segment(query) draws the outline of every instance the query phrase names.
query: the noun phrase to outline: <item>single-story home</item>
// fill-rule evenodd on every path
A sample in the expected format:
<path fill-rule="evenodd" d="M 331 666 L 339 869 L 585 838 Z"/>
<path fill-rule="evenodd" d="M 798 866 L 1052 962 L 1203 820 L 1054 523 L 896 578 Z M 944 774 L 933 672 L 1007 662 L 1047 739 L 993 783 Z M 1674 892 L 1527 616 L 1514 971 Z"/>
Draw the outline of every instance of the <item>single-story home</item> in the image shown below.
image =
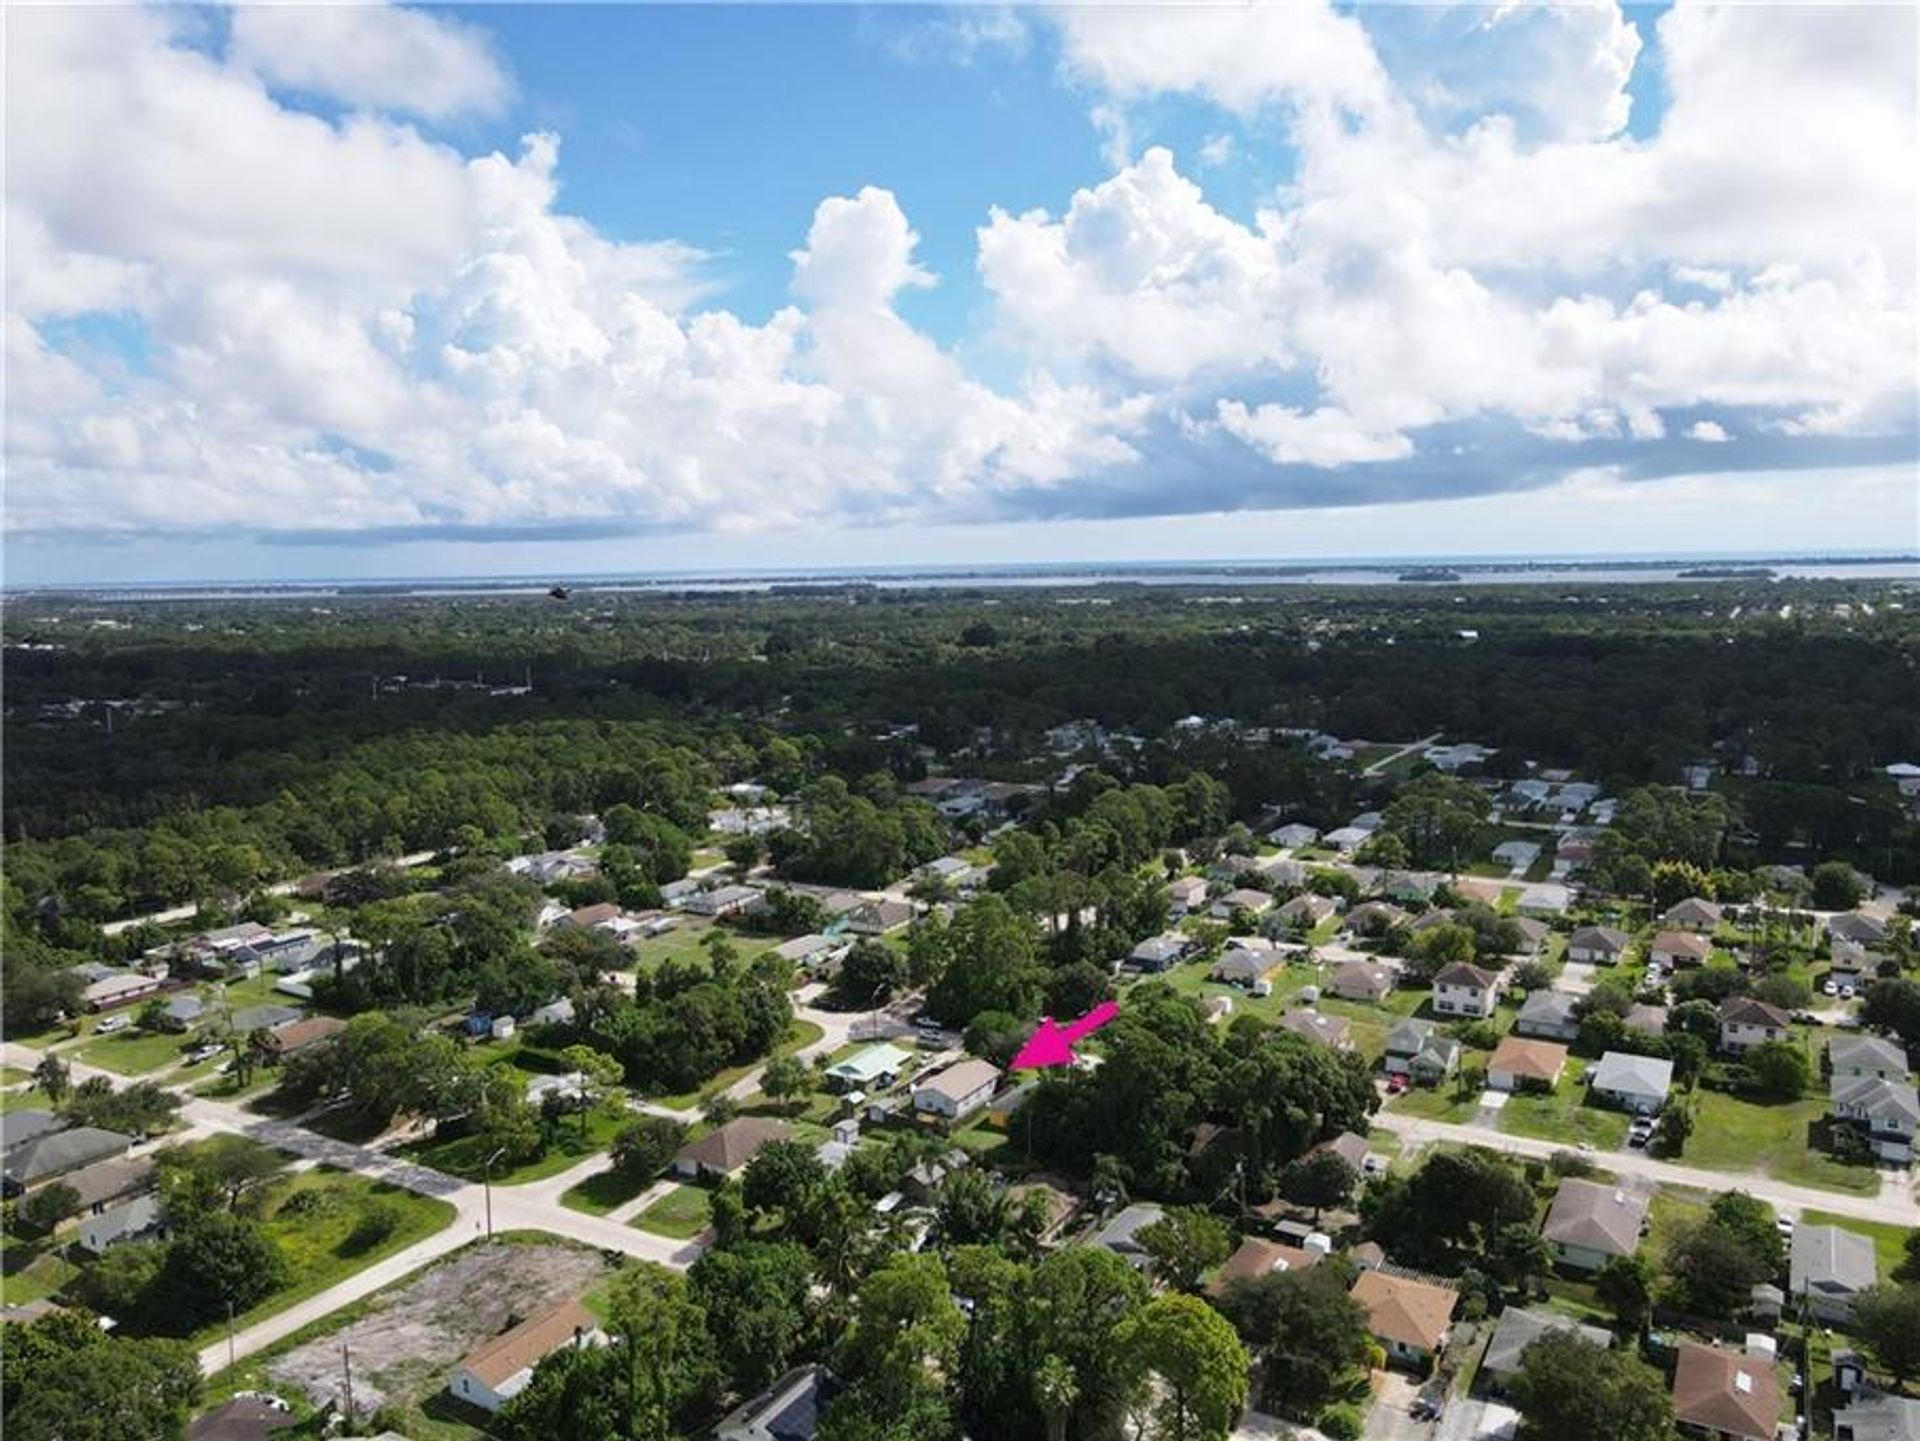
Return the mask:
<path fill-rule="evenodd" d="M 136 1157 L 124 1155 L 100 1160 L 69 1173 L 61 1179 L 77 1193 L 79 1211 L 97 1213 L 118 1201 L 149 1189 L 154 1182 L 155 1166 L 151 1156 Z"/>
<path fill-rule="evenodd" d="M 697 892 L 684 899 L 683 908 L 693 914 L 719 918 L 739 913 L 760 900 L 761 892 L 754 887 L 731 884 Z"/>
<path fill-rule="evenodd" d="M 846 928 L 859 935 L 882 935 L 906 927 L 913 919 L 916 911 L 910 902 L 889 899 L 883 899 L 862 904 L 847 914 Z"/>
<path fill-rule="evenodd" d="M 1640 1034 L 1656 1036 L 1665 1034 L 1669 1013 L 1667 1008 L 1655 1004 L 1635 1002 L 1629 1009 L 1623 1019 L 1626 1029 Z"/>
<path fill-rule="evenodd" d="M 1781 1414 L 1781 1393 L 1773 1357 L 1683 1340 L 1679 1345 L 1672 1387 L 1673 1418 L 1684 1433 L 1717 1441 L 1776 1441 Z"/>
<path fill-rule="evenodd" d="M 1824 1323 L 1845 1326 L 1851 1321 L 1854 1301 L 1861 1292 L 1877 1283 L 1876 1252 L 1871 1238 L 1831 1225 L 1802 1223 L 1795 1231 L 1790 1244 L 1789 1270 L 1791 1294 L 1802 1298 L 1808 1310 Z"/>
<path fill-rule="evenodd" d="M 334 1017 L 321 1016 L 304 1019 L 277 1028 L 269 1032 L 268 1044 L 274 1059 L 281 1060 L 306 1049 L 346 1030 L 346 1022 Z"/>
<path fill-rule="evenodd" d="M 76 1240 L 82 1249 L 94 1256 L 104 1255 L 114 1245 L 126 1242 L 151 1239 L 164 1239 L 165 1215 L 158 1196 L 150 1194 L 138 1197 L 85 1218 L 80 1224 Z"/>
<path fill-rule="evenodd" d="M 82 1001 L 89 1010 L 100 1011 L 126 1005 L 160 991 L 162 982 L 159 978 L 135 972 L 119 972 L 93 982 L 85 987 L 82 993 Z"/>
<path fill-rule="evenodd" d="M 1276 1022 L 1280 1028 L 1327 1046 L 1335 1051 L 1351 1048 L 1350 1025 L 1346 1019 L 1325 1014 L 1313 1009 L 1289 1011 Z"/>
<path fill-rule="evenodd" d="M 1597 1271 L 1614 1258 L 1630 1256 L 1636 1252 L 1648 1211 L 1649 1197 L 1639 1190 L 1570 1177 L 1562 1181 L 1541 1229 L 1559 1263 L 1578 1270 Z"/>
<path fill-rule="evenodd" d="M 1566 953 L 1567 959 L 1581 963 L 1612 965 L 1619 962 L 1630 944 L 1631 939 L 1627 933 L 1614 928 L 1602 926 L 1585 926 L 1577 929 L 1570 935 Z"/>
<path fill-rule="evenodd" d="M 1368 901 L 1352 908 L 1347 915 L 1347 929 L 1357 936 L 1382 936 L 1408 920 L 1407 912 L 1386 901 Z"/>
<path fill-rule="evenodd" d="M 1289 850 L 1312 845 L 1319 839 L 1320 833 L 1316 828 L 1300 823 L 1291 823 L 1269 832 L 1267 838 L 1272 844 Z"/>
<path fill-rule="evenodd" d="M 1502 1313 L 1483 1355 L 1477 1376 L 1496 1392 L 1502 1391 L 1521 1368 L 1523 1353 L 1532 1342 L 1551 1332 L 1566 1332 L 1602 1350 L 1612 1345 L 1612 1334 L 1603 1328 L 1582 1324 L 1569 1317 L 1546 1311 L 1527 1310 L 1517 1306 L 1508 1306 Z"/>
<path fill-rule="evenodd" d="M 785 941 L 773 948 L 773 954 L 782 960 L 814 971 L 827 967 L 844 956 L 851 947 L 851 942 L 843 938 L 814 934 L 808 934 Z"/>
<path fill-rule="evenodd" d="M 1499 974 L 1466 962 L 1455 962 L 1444 967 L 1434 976 L 1431 1006 L 1436 1014 L 1484 1018 L 1492 1016 L 1497 1006 Z"/>
<path fill-rule="evenodd" d="M 879 1043 L 865 1048 L 826 1069 L 824 1076 L 828 1089 L 837 1092 L 883 1088 L 894 1084 L 914 1058 L 912 1052 L 888 1043 Z"/>
<path fill-rule="evenodd" d="M 1828 1047 L 1831 1076 L 1836 1080 L 1866 1077 L 1891 1081 L 1905 1081 L 1909 1074 L 1909 1058 L 1903 1045 L 1885 1037 L 1855 1034 L 1834 1036 Z"/>
<path fill-rule="evenodd" d="M 1668 930 L 1657 933 L 1649 946 L 1649 958 L 1657 965 L 1671 969 L 1704 964 L 1711 954 L 1711 942 L 1703 935 L 1682 931 Z"/>
<path fill-rule="evenodd" d="M 1253 1280 L 1273 1273 L 1308 1269 L 1321 1259 L 1320 1253 L 1260 1237 L 1247 1236 L 1214 1275 L 1207 1288 L 1213 1294 L 1222 1294 L 1234 1281 Z"/>
<path fill-rule="evenodd" d="M 1178 932 L 1168 932 L 1142 939 L 1128 954 L 1126 967 L 1146 973 L 1158 973 L 1166 970 L 1184 956 L 1192 944 L 1190 938 Z"/>
<path fill-rule="evenodd" d="M 1111 1218 L 1088 1239 L 1088 1243 L 1112 1251 L 1136 1267 L 1144 1269 L 1148 1259 L 1138 1240 L 1138 1232 L 1163 1218 L 1165 1212 L 1160 1206 L 1150 1203 L 1135 1203 L 1127 1206 Z"/>
<path fill-rule="evenodd" d="M 1243 910 L 1257 916 L 1273 908 L 1273 897 L 1265 891 L 1242 888 L 1230 891 L 1215 900 L 1209 908 L 1211 918 L 1224 920 L 1232 918 L 1236 912 Z"/>
<path fill-rule="evenodd" d="M 1513 918 L 1513 924 L 1519 938 L 1518 943 L 1508 954 L 1524 957 L 1536 957 L 1543 949 L 1553 931 L 1548 924 L 1536 918 L 1522 915 Z"/>
<path fill-rule="evenodd" d="M 1712 932 L 1722 920 L 1723 907 L 1699 897 L 1689 897 L 1675 904 L 1660 917 L 1659 923 L 1664 927 L 1699 932 Z"/>
<path fill-rule="evenodd" d="M 246 1035 L 261 1029 L 272 1030 L 300 1021 L 305 1013 L 297 1008 L 275 1003 L 266 1003 L 234 1012 L 231 1019 L 232 1028 L 235 1034 Z"/>
<path fill-rule="evenodd" d="M 783 1121 L 763 1117 L 743 1116 L 729 1121 L 697 1140 L 687 1143 L 673 1158 L 671 1169 L 675 1174 L 688 1179 L 717 1178 L 737 1174 L 768 1143 L 789 1138 L 791 1128 Z"/>
<path fill-rule="evenodd" d="M 1354 1132 L 1347 1131 L 1311 1147 L 1308 1154 L 1330 1153 L 1345 1161 L 1358 1175 L 1366 1175 L 1378 1167 L 1379 1159 L 1369 1148 L 1366 1138 Z"/>
<path fill-rule="evenodd" d="M 546 1309 L 483 1344 L 463 1359 L 455 1369 L 448 1388 L 456 1398 L 494 1414 L 530 1383 L 536 1366 L 547 1356 L 567 1346 L 584 1347 L 605 1342 L 596 1317 L 577 1300 L 568 1300 Z"/>
<path fill-rule="evenodd" d="M 1300 930 L 1311 930 L 1334 915 L 1338 908 L 1333 898 L 1312 893 L 1304 893 L 1294 897 L 1278 908 L 1275 919 L 1288 927 Z"/>
<path fill-rule="evenodd" d="M 1874 1392 L 1858 1392 L 1848 1397 L 1844 1405 L 1832 1413 L 1833 1441 L 1920 1441 L 1920 1400 Z"/>
<path fill-rule="evenodd" d="M 1224 953 L 1209 971 L 1209 979 L 1217 982 L 1251 987 L 1284 967 L 1284 956 L 1275 950 L 1236 946 Z"/>
<path fill-rule="evenodd" d="M 1446 1345 L 1451 1317 L 1460 1295 L 1451 1288 L 1377 1270 L 1363 1271 L 1354 1283 L 1350 1294 L 1366 1310 L 1368 1330 L 1386 1351 L 1389 1360 L 1423 1370 Z"/>
<path fill-rule="evenodd" d="M 0 1150 L 9 1150 L 36 1137 L 59 1129 L 65 1121 L 47 1109 L 30 1109 L 0 1111 Z"/>
<path fill-rule="evenodd" d="M 15 1194 L 40 1182 L 77 1170 L 94 1162 L 122 1154 L 133 1145 L 132 1137 L 92 1126 L 78 1126 L 56 1131 L 45 1132 L 9 1149 L 0 1161 L 0 1172 L 8 1194 Z"/>
<path fill-rule="evenodd" d="M 1750 996 L 1730 996 L 1719 1007 L 1720 1049 L 1728 1054 L 1737 1056 L 1754 1047 L 1767 1042 L 1788 1041 L 1791 1037 L 1792 1016 L 1787 1012 Z"/>
<path fill-rule="evenodd" d="M 1488 1084 L 1496 1090 L 1511 1091 L 1531 1089 L 1550 1090 L 1557 1082 L 1566 1064 L 1567 1047 L 1560 1043 L 1508 1035 L 1503 1037 L 1487 1063 Z"/>
<path fill-rule="evenodd" d="M 191 993 L 181 993 L 167 998 L 162 1004 L 163 1023 L 172 1031 L 185 1031 L 198 1022 L 208 1009 L 201 998 Z"/>
<path fill-rule="evenodd" d="M 812 1441 L 822 1412 L 843 1387 L 830 1371 L 816 1364 L 808 1364 L 790 1371 L 728 1413 L 716 1426 L 713 1441 Z"/>
<path fill-rule="evenodd" d="M 1441 884 L 1441 877 L 1431 872 L 1389 870 L 1383 873 L 1377 880 L 1374 889 L 1380 894 L 1401 902 L 1424 902 L 1430 899 Z"/>
<path fill-rule="evenodd" d="M 1888 931 L 1885 922 L 1862 912 L 1854 911 L 1834 915 L 1828 919 L 1826 928 L 1830 936 L 1864 945 L 1878 945 L 1886 942 Z"/>
<path fill-rule="evenodd" d="M 1581 998 L 1568 992 L 1544 989 L 1530 993 L 1517 1015 L 1513 1029 L 1516 1034 L 1570 1042 L 1578 1036 L 1579 1024 L 1574 1012 Z"/>
<path fill-rule="evenodd" d="M 1590 1093 L 1595 1099 L 1638 1114 L 1653 1114 L 1664 1106 L 1671 1087 L 1673 1067 L 1671 1060 L 1609 1050 L 1588 1073 Z"/>
<path fill-rule="evenodd" d="M 986 1105 L 991 1099 L 1001 1077 L 1001 1069 L 986 1061 L 969 1057 L 917 1083 L 913 1092 L 913 1105 L 916 1113 L 950 1122 L 963 1119 Z"/>
<path fill-rule="evenodd" d="M 1341 998 L 1358 1001 L 1381 1001 L 1392 991 L 1396 980 L 1396 971 L 1391 967 L 1373 962 L 1349 961 L 1338 967 L 1326 987 L 1327 993 Z"/>
<path fill-rule="evenodd" d="M 1338 828 L 1327 833 L 1322 838 L 1325 844 L 1342 854 L 1349 854 L 1365 843 L 1372 833 L 1370 829 L 1363 829 L 1352 826 Z"/>
<path fill-rule="evenodd" d="M 1547 883 L 1525 887 L 1516 899 L 1514 908 L 1523 915 L 1552 917 L 1565 914 L 1571 905 L 1571 897 L 1566 887 L 1558 884 Z"/>

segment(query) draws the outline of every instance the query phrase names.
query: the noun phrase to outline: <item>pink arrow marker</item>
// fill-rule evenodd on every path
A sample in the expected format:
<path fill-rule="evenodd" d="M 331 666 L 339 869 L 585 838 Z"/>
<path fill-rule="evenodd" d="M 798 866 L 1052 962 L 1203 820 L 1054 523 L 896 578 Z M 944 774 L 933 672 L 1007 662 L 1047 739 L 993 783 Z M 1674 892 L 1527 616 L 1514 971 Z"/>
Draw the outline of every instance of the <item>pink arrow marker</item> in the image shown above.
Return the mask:
<path fill-rule="evenodd" d="M 1044 1017 L 1036 1030 L 1013 1059 L 1012 1070 L 1070 1065 L 1075 1059 L 1073 1044 L 1112 1020 L 1119 1013 L 1117 1004 L 1108 1000 L 1096 1006 L 1084 1016 L 1063 1026 L 1055 1023 L 1051 1017 Z"/>

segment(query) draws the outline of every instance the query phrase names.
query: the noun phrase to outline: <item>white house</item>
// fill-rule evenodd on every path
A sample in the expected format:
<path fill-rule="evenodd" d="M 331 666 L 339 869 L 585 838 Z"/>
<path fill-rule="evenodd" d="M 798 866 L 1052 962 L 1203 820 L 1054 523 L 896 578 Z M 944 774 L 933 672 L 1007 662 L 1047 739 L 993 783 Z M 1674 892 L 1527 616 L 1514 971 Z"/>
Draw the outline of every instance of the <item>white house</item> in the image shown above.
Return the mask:
<path fill-rule="evenodd" d="M 1851 1320 L 1855 1297 L 1878 1281 L 1875 1247 L 1871 1238 L 1830 1225 L 1802 1224 L 1796 1230 L 1790 1243 L 1790 1292 L 1803 1300 L 1809 1311 L 1825 1323 L 1846 1326 Z"/>
<path fill-rule="evenodd" d="M 1594 1098 L 1638 1114 L 1652 1114 L 1663 1108 L 1671 1087 L 1673 1067 L 1671 1060 L 1609 1050 L 1588 1074 L 1590 1093 Z"/>
<path fill-rule="evenodd" d="M 1624 932 L 1614 928 L 1601 926 L 1589 926 L 1576 929 L 1569 938 L 1566 954 L 1569 960 L 1583 963 L 1610 965 L 1618 963 L 1630 944 L 1630 937 Z"/>
<path fill-rule="evenodd" d="M 912 1092 L 915 1112 L 951 1122 L 963 1119 L 984 1107 L 991 1099 L 1001 1077 L 1000 1069 L 985 1060 L 965 1059 L 920 1082 Z"/>
<path fill-rule="evenodd" d="M 468 1355 L 454 1370 L 448 1390 L 457 1398 L 494 1414 L 526 1387 L 541 1359 L 565 1346 L 603 1345 L 605 1339 L 593 1314 L 576 1299 L 553 1306 L 492 1339 Z"/>
<path fill-rule="evenodd" d="M 1732 996 L 1723 1001 L 1719 1010 L 1720 1050 L 1735 1056 L 1763 1043 L 1790 1040 L 1792 1018 L 1788 1012 L 1749 996 Z"/>
<path fill-rule="evenodd" d="M 723 885 L 712 890 L 700 891 L 688 896 L 684 903 L 684 909 L 695 914 L 719 918 L 737 913 L 760 900 L 760 892 L 752 887 L 737 885 Z"/>
<path fill-rule="evenodd" d="M 1831 1082 L 1830 1100 L 1835 1116 L 1865 1127 L 1873 1153 L 1881 1160 L 1902 1165 L 1912 1163 L 1915 1129 L 1920 1126 L 1920 1095 L 1910 1083 L 1867 1076 L 1843 1078 L 1836 1075 Z"/>
<path fill-rule="evenodd" d="M 1316 828 L 1298 823 L 1292 823 L 1278 828 L 1268 833 L 1268 840 L 1276 845 L 1289 850 L 1311 845 L 1319 839 L 1319 832 Z"/>
<path fill-rule="evenodd" d="M 1882 1037 L 1862 1035 L 1836 1035 L 1829 1044 L 1830 1073 L 1834 1081 L 1867 1077 L 1897 1082 L 1906 1081 L 1910 1069 L 1907 1051 L 1898 1043 Z"/>
<path fill-rule="evenodd" d="M 1433 979 L 1432 1008 L 1436 1014 L 1485 1018 L 1493 1015 L 1497 1004 L 1499 977 L 1497 973 L 1468 963 L 1457 962 L 1444 967 Z"/>

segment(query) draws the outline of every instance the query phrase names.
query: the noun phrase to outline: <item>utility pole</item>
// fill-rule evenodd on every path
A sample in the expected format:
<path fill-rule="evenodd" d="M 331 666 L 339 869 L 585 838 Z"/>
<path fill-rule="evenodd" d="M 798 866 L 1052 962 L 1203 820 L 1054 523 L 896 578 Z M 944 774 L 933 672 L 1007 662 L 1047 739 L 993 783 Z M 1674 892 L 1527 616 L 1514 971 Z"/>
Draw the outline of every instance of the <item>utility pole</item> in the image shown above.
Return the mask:
<path fill-rule="evenodd" d="M 235 1316 L 233 1303 L 230 1298 L 227 1303 L 228 1334 L 229 1346 L 229 1368 L 233 1367 L 236 1363 Z"/>
<path fill-rule="evenodd" d="M 490 1180 L 492 1167 L 507 1149 L 503 1146 L 499 1148 L 486 1159 L 483 1168 L 483 1193 L 485 1201 L 485 1214 L 486 1236 L 490 1240 L 493 1234 L 493 1227 L 491 1215 L 491 1191 Z"/>
<path fill-rule="evenodd" d="M 354 1409 L 350 1354 L 348 1344 L 343 1338 L 342 1349 L 344 1381 L 343 1400 L 346 1423 L 350 1428 L 354 1421 Z"/>

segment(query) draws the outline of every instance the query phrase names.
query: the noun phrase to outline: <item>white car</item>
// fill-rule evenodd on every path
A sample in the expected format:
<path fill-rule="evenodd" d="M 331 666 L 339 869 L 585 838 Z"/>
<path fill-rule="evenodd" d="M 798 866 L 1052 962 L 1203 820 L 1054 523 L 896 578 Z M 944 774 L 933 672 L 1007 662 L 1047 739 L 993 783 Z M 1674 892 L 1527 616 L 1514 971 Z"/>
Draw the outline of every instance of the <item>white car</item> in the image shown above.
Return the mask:
<path fill-rule="evenodd" d="M 1842 984 L 1839 989 L 1839 995 L 1842 1000 L 1851 1000 L 1855 998 L 1856 994 L 1856 988 L 1851 984 Z"/>
<path fill-rule="evenodd" d="M 1821 990 L 1823 994 L 1829 997 L 1836 997 L 1839 993 L 1839 988 L 1836 981 L 1829 979 L 1822 984 Z"/>
<path fill-rule="evenodd" d="M 1783 1239 L 1790 1240 L 1794 1234 L 1795 1222 L 1790 1218 L 1782 1216 L 1776 1218 L 1775 1224 L 1777 1231 Z"/>
<path fill-rule="evenodd" d="M 97 1024 L 94 1030 L 94 1035 L 103 1035 L 116 1033 L 127 1028 L 131 1023 L 131 1018 L 123 1014 L 106 1018 Z"/>
<path fill-rule="evenodd" d="M 225 1049 L 223 1045 L 210 1043 L 197 1046 L 188 1051 L 185 1056 L 185 1065 L 197 1065 L 219 1054 Z"/>

